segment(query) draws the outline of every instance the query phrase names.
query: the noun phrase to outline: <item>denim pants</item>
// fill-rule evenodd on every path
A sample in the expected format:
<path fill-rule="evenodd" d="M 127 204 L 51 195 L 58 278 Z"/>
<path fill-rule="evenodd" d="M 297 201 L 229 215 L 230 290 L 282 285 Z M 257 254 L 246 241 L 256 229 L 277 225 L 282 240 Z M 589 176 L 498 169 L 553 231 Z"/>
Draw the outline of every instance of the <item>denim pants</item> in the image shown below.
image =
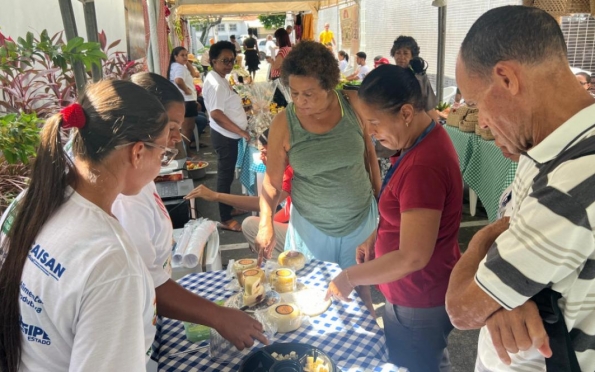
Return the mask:
<path fill-rule="evenodd" d="M 230 194 L 231 190 L 231 185 L 233 181 L 235 172 L 235 168 L 238 152 L 238 145 L 239 139 L 235 139 L 229 138 L 219 133 L 215 130 L 211 130 L 211 139 L 212 145 L 217 154 L 217 158 L 218 162 L 217 167 L 217 192 Z M 219 202 L 219 210 L 221 222 L 225 222 L 232 219 L 231 213 L 234 207 Z"/>
<path fill-rule="evenodd" d="M 447 345 L 448 336 L 453 328 L 444 306 L 429 308 L 414 308 L 399 306 L 386 302 L 385 311 L 383 315 L 384 327 L 390 362 L 400 367 L 405 367 L 411 372 L 451 372 L 451 367 Z"/>

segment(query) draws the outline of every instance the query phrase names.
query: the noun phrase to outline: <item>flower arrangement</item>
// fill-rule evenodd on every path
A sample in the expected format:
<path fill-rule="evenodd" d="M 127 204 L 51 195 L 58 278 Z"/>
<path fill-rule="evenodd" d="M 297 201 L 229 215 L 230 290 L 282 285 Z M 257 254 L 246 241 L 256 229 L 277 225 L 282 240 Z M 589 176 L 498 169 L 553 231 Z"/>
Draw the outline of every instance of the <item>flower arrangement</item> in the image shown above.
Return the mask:
<path fill-rule="evenodd" d="M 260 82 L 246 85 L 238 85 L 235 87 L 241 97 L 247 109 L 249 109 L 248 130 L 254 140 L 250 143 L 254 145 L 255 139 L 267 129 L 268 129 L 272 121 L 273 117 L 271 113 L 271 107 L 273 98 L 275 91 L 275 84 L 272 82 Z"/>

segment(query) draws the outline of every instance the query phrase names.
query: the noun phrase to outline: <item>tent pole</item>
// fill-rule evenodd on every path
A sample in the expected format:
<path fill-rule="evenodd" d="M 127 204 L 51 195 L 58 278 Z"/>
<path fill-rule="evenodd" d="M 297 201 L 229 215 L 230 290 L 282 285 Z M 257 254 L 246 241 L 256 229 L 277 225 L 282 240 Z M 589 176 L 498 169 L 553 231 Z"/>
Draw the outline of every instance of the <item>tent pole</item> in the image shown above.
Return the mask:
<path fill-rule="evenodd" d="M 72 39 L 78 36 L 77 33 L 76 23 L 75 19 L 72 5 L 71 0 L 59 0 L 60 10 L 64 26 L 64 29 L 67 41 Z M 86 83 L 86 72 L 83 64 L 79 61 L 73 63 L 73 69 L 77 91 L 80 95 L 82 93 L 85 87 Z"/>
<path fill-rule="evenodd" d="M 438 52 L 437 65 L 436 88 L 436 92 L 439 104 L 443 98 L 444 78 L 445 52 L 446 30 L 446 23 L 447 5 L 438 7 Z"/>
<path fill-rule="evenodd" d="M 157 15 L 160 13 L 157 11 L 157 7 L 160 2 L 153 0 L 146 0 L 147 4 L 150 37 L 149 42 L 150 44 L 149 51 L 151 58 L 147 58 L 151 62 L 148 66 L 150 71 L 154 73 L 161 74 L 159 48 L 159 43 L 157 31 Z"/>

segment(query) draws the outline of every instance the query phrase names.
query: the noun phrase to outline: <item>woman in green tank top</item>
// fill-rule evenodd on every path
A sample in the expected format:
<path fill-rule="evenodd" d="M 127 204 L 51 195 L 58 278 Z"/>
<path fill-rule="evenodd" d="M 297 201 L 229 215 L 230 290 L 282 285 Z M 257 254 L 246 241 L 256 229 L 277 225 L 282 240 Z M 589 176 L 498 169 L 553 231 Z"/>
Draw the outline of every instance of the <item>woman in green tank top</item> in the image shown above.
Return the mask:
<path fill-rule="evenodd" d="M 357 93 L 352 91 L 335 91 L 341 73 L 333 56 L 322 44 L 313 42 L 300 42 L 286 57 L 281 68 L 282 83 L 289 87 L 293 100 L 284 112 L 275 117 L 270 130 L 267 169 L 263 184 L 260 206 L 261 210 L 260 228 L 256 240 L 260 260 L 271 257 L 272 250 L 275 245 L 273 230 L 273 215 L 281 190 L 284 169 L 288 163 L 294 168 L 294 176 L 292 183 L 292 208 L 285 249 L 297 249 L 313 258 L 339 263 L 342 269 L 356 264 L 355 254 L 357 246 L 361 244 L 373 233 L 377 223 L 377 208 L 374 194 L 380 190 L 380 176 L 374 148 L 366 128 L 361 126 L 356 111 L 358 102 Z"/>

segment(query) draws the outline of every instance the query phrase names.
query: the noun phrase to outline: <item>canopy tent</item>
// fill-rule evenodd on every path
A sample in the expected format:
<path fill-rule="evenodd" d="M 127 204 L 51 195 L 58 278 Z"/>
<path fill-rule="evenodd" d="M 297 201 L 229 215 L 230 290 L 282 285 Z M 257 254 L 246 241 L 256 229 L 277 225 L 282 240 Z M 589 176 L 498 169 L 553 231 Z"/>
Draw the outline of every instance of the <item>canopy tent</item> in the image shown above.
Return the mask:
<path fill-rule="evenodd" d="M 289 11 L 297 12 L 302 11 L 311 11 L 315 13 L 319 10 L 328 7 L 338 5 L 346 0 L 287 0 L 283 1 L 269 0 L 246 1 L 240 2 L 236 0 L 175 0 L 177 12 L 180 16 L 201 15 L 224 15 L 247 14 L 259 14 L 282 13 Z"/>

